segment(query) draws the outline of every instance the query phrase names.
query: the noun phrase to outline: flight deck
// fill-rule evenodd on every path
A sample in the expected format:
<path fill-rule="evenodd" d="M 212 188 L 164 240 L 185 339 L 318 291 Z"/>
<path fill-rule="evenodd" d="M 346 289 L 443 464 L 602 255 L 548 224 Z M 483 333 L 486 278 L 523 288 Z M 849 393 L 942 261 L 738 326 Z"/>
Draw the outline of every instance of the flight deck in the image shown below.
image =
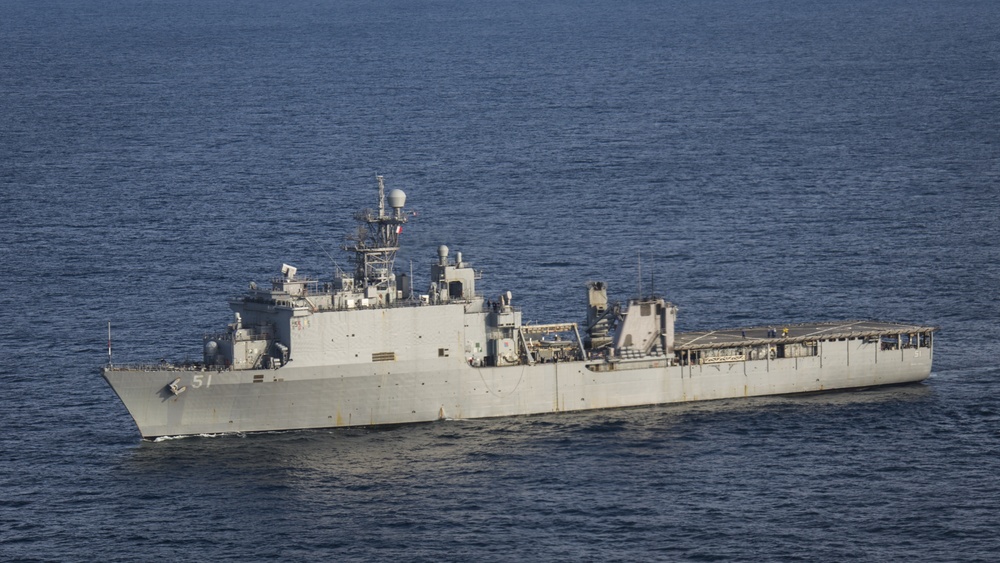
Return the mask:
<path fill-rule="evenodd" d="M 767 344 L 781 344 L 827 340 L 834 340 L 896 337 L 904 348 L 911 340 L 911 334 L 915 347 L 918 340 L 918 335 L 923 335 L 929 339 L 932 333 L 938 330 L 936 327 L 866 320 L 844 321 L 777 325 L 743 328 L 685 332 L 677 332 L 675 338 L 675 350 L 696 350 Z"/>

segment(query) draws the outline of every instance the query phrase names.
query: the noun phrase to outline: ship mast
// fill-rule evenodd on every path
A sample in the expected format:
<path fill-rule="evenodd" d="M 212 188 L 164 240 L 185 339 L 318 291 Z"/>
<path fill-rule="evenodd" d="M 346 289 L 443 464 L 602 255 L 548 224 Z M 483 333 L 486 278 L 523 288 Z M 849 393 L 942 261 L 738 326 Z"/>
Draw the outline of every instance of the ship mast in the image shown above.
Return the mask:
<path fill-rule="evenodd" d="M 343 248 L 354 253 L 355 283 L 362 288 L 390 289 L 390 280 L 396 254 L 399 249 L 399 235 L 407 219 L 402 209 L 405 203 L 405 192 L 394 188 L 386 197 L 383 176 L 376 176 L 378 183 L 378 210 L 364 209 L 357 212 L 354 217 L 359 224 L 356 234 L 348 238 L 349 243 Z M 392 208 L 392 214 L 386 215 L 386 203 Z"/>

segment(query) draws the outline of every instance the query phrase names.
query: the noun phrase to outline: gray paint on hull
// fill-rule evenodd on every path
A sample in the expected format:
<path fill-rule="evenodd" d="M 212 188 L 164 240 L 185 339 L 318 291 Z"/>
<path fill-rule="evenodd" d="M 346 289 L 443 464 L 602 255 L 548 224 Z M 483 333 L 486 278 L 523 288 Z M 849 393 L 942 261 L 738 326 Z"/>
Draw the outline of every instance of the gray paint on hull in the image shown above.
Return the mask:
<path fill-rule="evenodd" d="M 820 356 L 597 372 L 587 369 L 588 361 L 484 368 L 474 368 L 456 358 L 301 368 L 289 365 L 277 370 L 229 370 L 225 371 L 104 369 L 103 375 L 131 413 L 144 439 L 168 436 L 394 424 L 431 421 L 443 418 L 482 418 L 833 390 L 921 381 L 929 376 L 932 358 L 931 348 L 918 348 L 886 353 L 877 351 L 878 344 L 853 340 L 823 342 Z M 168 387 L 178 376 L 185 391 L 175 396 Z"/>

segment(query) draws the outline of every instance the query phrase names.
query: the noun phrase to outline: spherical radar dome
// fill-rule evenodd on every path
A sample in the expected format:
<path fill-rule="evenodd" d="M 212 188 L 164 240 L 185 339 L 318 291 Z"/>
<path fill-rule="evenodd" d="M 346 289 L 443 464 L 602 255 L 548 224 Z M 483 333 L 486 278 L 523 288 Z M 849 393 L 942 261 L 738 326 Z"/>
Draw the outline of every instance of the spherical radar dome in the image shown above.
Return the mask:
<path fill-rule="evenodd" d="M 388 195 L 388 202 L 390 207 L 394 209 L 399 209 L 405 206 L 406 194 L 402 190 L 398 189 L 392 189 Z"/>

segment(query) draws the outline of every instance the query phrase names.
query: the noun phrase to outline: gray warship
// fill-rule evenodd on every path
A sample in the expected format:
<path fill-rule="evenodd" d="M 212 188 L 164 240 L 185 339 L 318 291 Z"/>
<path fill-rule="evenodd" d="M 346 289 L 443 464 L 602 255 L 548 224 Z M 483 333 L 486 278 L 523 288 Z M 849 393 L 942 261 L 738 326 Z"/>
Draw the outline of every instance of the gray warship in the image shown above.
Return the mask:
<path fill-rule="evenodd" d="M 356 213 L 359 229 L 344 248 L 353 253 L 354 272 L 336 272 L 328 282 L 303 276 L 286 263 L 267 289 L 254 285 L 229 303 L 235 315 L 224 331 L 204 337 L 202 362 L 181 364 L 117 365 L 109 361 L 101 373 L 132 416 L 143 438 L 380 425 L 574 411 L 856 388 L 922 381 L 930 375 L 936 327 L 877 321 L 843 321 L 674 333 L 678 307 L 653 295 L 611 304 L 604 281 L 587 281 L 585 323 L 526 324 L 509 291 L 488 300 L 475 289 L 483 274 L 442 244 L 431 267 L 428 293 L 413 292 L 411 276 L 393 271 L 401 230 L 408 220 L 403 191 L 394 188 L 386 196 L 383 178 L 378 176 L 378 208 Z"/>

